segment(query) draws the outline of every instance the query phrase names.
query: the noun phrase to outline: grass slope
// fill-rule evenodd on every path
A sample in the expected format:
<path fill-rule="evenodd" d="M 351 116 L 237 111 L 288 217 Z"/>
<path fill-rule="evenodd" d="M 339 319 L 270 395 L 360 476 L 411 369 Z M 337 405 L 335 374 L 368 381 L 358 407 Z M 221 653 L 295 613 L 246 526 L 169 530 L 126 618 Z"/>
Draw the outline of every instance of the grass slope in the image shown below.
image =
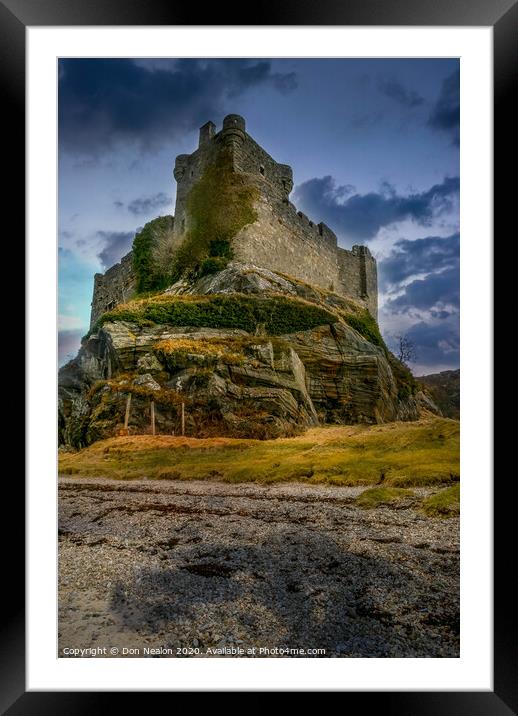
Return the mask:
<path fill-rule="evenodd" d="M 388 487 L 379 487 L 366 490 L 360 494 L 356 501 L 356 502 L 360 507 L 369 509 L 385 505 L 392 504 L 407 497 L 411 497 L 413 494 L 412 490 L 406 488 Z"/>
<path fill-rule="evenodd" d="M 426 515 L 431 517 L 442 516 L 451 516 L 459 514 L 460 510 L 460 484 L 456 484 L 430 496 L 425 499 L 422 504 L 422 508 Z"/>
<path fill-rule="evenodd" d="M 410 423 L 393 423 L 376 426 L 332 426 L 315 428 L 298 437 L 266 441 L 224 438 L 201 439 L 166 436 L 140 436 L 120 437 L 99 441 L 78 452 L 62 452 L 59 457 L 60 474 L 75 474 L 85 476 L 102 476 L 123 479 L 217 479 L 228 482 L 272 482 L 298 480 L 311 484 L 325 483 L 336 485 L 377 485 L 383 482 L 383 487 L 406 487 L 450 483 L 459 478 L 459 423 L 450 419 L 433 418 Z"/>

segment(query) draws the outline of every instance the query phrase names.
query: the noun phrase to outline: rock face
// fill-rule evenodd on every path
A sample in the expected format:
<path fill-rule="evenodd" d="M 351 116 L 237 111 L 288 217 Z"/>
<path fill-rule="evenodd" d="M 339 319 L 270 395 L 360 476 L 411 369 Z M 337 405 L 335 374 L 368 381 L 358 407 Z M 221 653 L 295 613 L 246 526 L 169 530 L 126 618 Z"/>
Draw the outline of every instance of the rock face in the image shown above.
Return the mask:
<path fill-rule="evenodd" d="M 243 330 L 159 324 L 141 325 L 125 320 L 107 322 L 95 333 L 85 339 L 77 357 L 61 369 L 59 379 L 59 443 L 83 446 L 101 438 L 118 434 L 123 429 L 128 397 L 131 393 L 128 429 L 130 433 L 150 432 L 150 407 L 153 400 L 157 433 L 180 433 L 183 402 L 186 434 L 194 436 L 227 435 L 238 437 L 271 438 L 295 434 L 320 423 L 377 423 L 418 418 L 418 405 L 413 395 L 402 391 L 390 354 L 370 341 L 337 316 L 337 322 L 278 336 L 270 336 L 258 329 L 254 335 Z M 326 306 L 350 307 L 347 300 L 256 267 L 233 264 L 228 268 L 193 284 L 177 283 L 164 293 L 171 295 L 224 293 L 275 294 L 291 295 Z"/>
<path fill-rule="evenodd" d="M 437 405 L 444 416 L 455 419 L 459 419 L 460 415 L 460 369 L 444 371 L 436 374 L 421 376 L 417 379 L 426 394 L 427 398 L 432 400 Z"/>

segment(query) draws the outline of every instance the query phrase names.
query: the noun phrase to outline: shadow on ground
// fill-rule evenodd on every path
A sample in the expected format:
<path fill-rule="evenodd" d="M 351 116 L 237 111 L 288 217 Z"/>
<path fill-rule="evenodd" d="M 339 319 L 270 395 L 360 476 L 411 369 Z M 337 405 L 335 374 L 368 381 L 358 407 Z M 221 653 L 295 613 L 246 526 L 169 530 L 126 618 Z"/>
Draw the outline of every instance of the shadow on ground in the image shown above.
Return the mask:
<path fill-rule="evenodd" d="M 114 586 L 110 600 L 111 613 L 122 626 L 138 633 L 161 636 L 163 646 L 176 646 L 175 628 L 181 624 L 184 635 L 186 622 L 191 626 L 191 639 L 197 639 L 201 647 L 240 643 L 244 646 L 325 648 L 325 656 L 370 657 L 457 657 L 459 653 L 459 629 L 458 594 L 445 592 L 440 586 L 440 573 L 458 574 L 457 556 L 430 557 L 412 571 L 405 560 L 390 561 L 346 551 L 321 532 L 306 532 L 300 541 L 288 528 L 260 545 L 231 547 L 217 544 L 192 546 L 178 554 L 175 540 L 165 543 L 167 552 L 163 568 L 141 569 L 130 584 L 119 582 Z"/>

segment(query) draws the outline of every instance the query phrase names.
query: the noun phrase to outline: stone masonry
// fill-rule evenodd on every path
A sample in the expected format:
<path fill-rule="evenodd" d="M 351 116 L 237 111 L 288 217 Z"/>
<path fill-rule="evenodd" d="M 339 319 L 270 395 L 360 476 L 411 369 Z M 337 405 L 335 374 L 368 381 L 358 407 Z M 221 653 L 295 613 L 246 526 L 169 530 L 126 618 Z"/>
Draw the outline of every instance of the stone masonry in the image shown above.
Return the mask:
<path fill-rule="evenodd" d="M 135 293 L 136 285 L 135 276 L 133 270 L 132 253 L 131 251 L 123 257 L 120 262 L 109 268 L 104 274 L 96 273 L 94 277 L 94 282 L 93 297 L 91 307 L 91 327 L 103 313 L 132 298 Z"/>
<path fill-rule="evenodd" d="M 191 154 L 177 155 L 173 172 L 177 187 L 173 237 L 173 246 L 179 246 L 189 226 L 189 217 L 185 208 L 188 195 L 208 165 L 216 161 L 222 150 L 231 155 L 234 171 L 251 175 L 255 186 L 259 188 L 259 197 L 255 207 L 258 217 L 254 223 L 243 228 L 233 239 L 234 259 L 239 261 L 282 273 L 345 296 L 353 297 L 363 303 L 377 320 L 377 263 L 366 246 L 355 246 L 350 250 L 339 247 L 335 233 L 322 222 L 315 224 L 288 200 L 294 184 L 291 166 L 278 163 L 246 132 L 245 121 L 241 116 L 233 114 L 225 117 L 221 131 L 217 132 L 214 123 L 208 122 L 201 127 L 198 148 Z M 104 274 L 96 274 L 92 307 L 92 324 L 102 312 L 127 299 L 134 293 L 135 283 L 131 273 L 131 253 Z"/>

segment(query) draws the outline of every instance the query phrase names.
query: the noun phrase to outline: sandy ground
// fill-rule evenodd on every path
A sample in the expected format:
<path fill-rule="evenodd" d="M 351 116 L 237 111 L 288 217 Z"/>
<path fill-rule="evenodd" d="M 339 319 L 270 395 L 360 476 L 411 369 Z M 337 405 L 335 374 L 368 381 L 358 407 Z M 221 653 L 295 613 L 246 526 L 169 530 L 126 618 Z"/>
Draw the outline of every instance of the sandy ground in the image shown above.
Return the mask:
<path fill-rule="evenodd" d="M 270 486 L 208 482 L 133 481 L 64 477 L 59 480 L 59 655 L 151 657 L 271 656 L 360 657 L 455 657 L 459 656 L 459 519 L 429 519 L 420 514 L 412 498 L 392 508 L 361 510 L 353 502 L 363 488 L 308 486 L 294 483 Z"/>

